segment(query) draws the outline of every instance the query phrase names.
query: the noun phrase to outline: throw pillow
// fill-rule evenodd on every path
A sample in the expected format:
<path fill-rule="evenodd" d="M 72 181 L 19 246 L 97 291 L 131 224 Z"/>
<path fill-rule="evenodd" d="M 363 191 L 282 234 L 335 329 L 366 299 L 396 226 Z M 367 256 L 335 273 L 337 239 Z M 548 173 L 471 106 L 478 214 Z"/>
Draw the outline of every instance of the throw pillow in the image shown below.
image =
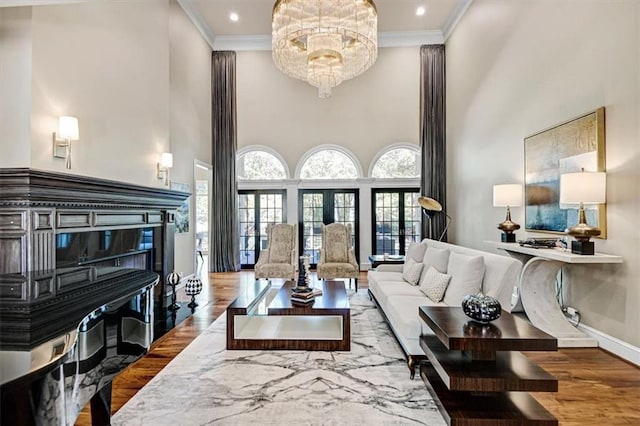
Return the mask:
<path fill-rule="evenodd" d="M 484 261 L 482 256 L 468 256 L 452 252 L 449 259 L 447 273 L 452 277 L 444 297 L 444 302 L 450 306 L 460 306 L 464 297 L 470 294 L 476 294 L 481 291 L 481 287 L 485 269 Z"/>
<path fill-rule="evenodd" d="M 413 286 L 417 285 L 420 278 L 423 267 L 423 264 L 417 262 L 411 258 L 408 258 L 403 266 L 403 279 Z"/>
<path fill-rule="evenodd" d="M 417 262 L 422 262 L 427 246 L 426 244 L 415 242 L 411 242 L 408 249 L 407 249 L 405 258 L 407 259 L 411 258 Z"/>
<path fill-rule="evenodd" d="M 447 249 L 443 249 L 432 247 L 428 247 L 425 252 L 423 260 L 424 265 L 422 274 L 420 278 L 421 284 L 425 277 L 426 273 L 432 265 L 438 272 L 444 273 L 448 273 L 447 268 L 449 260 L 450 251 Z"/>
<path fill-rule="evenodd" d="M 451 275 L 440 273 L 432 266 L 426 271 L 425 279 L 420 281 L 420 290 L 431 300 L 436 303 L 441 302 L 451 278 Z"/>

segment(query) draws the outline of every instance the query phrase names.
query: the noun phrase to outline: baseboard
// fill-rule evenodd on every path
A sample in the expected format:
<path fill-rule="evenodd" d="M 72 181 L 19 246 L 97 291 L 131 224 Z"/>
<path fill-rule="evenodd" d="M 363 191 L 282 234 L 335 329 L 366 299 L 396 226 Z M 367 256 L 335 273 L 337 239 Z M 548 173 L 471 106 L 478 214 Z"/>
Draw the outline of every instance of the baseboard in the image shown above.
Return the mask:
<path fill-rule="evenodd" d="M 632 345 L 619 339 L 604 333 L 591 327 L 584 325 L 579 325 L 577 328 L 598 341 L 599 347 L 618 356 L 619 357 L 640 367 L 640 348 Z"/>
<path fill-rule="evenodd" d="M 194 272 L 190 274 L 181 278 L 180 282 L 176 285 L 176 290 L 178 290 L 184 287 L 188 279 L 195 276 Z"/>

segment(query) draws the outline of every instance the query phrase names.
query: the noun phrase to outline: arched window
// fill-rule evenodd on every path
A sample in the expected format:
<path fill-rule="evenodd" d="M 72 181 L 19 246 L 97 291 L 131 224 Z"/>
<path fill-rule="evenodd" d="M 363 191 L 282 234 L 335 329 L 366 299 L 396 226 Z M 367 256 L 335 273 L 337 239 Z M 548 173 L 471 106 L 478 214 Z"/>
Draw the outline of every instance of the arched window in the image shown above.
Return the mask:
<path fill-rule="evenodd" d="M 248 147 L 238 153 L 236 173 L 239 180 L 266 180 L 287 179 L 288 175 L 284 161 L 277 153 L 273 153 L 264 148 Z"/>
<path fill-rule="evenodd" d="M 353 158 L 341 150 L 330 148 L 323 148 L 309 155 L 303 162 L 300 168 L 299 178 L 304 179 L 355 179 L 359 177 L 360 173 L 357 165 Z"/>
<path fill-rule="evenodd" d="M 381 155 L 374 161 L 372 170 L 370 176 L 374 178 L 382 178 L 386 179 L 397 178 L 419 178 L 420 174 L 419 153 L 418 149 L 410 146 L 394 147 L 388 150 Z"/>

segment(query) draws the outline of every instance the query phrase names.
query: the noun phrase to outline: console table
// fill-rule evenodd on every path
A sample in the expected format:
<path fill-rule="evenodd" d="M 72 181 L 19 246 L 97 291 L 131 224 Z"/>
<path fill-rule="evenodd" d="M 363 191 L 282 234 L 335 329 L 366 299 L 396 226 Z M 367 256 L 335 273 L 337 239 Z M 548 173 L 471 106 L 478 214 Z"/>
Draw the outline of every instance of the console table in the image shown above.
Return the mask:
<path fill-rule="evenodd" d="M 503 311 L 501 317 L 489 324 L 481 324 L 468 318 L 459 307 L 443 307 L 421 306 L 418 312 L 420 317 L 436 335 L 421 335 L 420 344 L 430 362 L 421 364 L 420 369 L 421 376 L 435 400 L 441 413 L 449 425 L 557 425 L 559 421 L 526 392 L 558 392 L 558 380 L 518 351 L 557 351 L 557 340 L 531 325 L 525 320 Z"/>
<path fill-rule="evenodd" d="M 521 247 L 518 243 L 506 243 L 490 241 L 484 241 L 489 245 L 505 251 L 512 257 L 520 260 L 523 264 L 520 280 L 520 294 L 523 307 L 531 323 L 538 328 L 557 338 L 559 347 L 598 347 L 597 340 L 589 337 L 569 322 L 565 316 L 557 300 L 555 283 L 559 270 L 569 264 L 589 264 L 622 263 L 623 257 L 597 253 L 593 255 L 580 255 L 558 248 L 539 248 Z"/>

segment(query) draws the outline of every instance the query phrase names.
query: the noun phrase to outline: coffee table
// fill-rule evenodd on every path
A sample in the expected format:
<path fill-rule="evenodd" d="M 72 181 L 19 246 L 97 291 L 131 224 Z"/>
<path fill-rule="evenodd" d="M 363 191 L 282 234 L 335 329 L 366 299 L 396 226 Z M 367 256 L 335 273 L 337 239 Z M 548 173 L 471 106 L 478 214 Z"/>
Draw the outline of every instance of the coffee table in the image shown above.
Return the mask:
<path fill-rule="evenodd" d="M 480 324 L 467 317 L 459 307 L 433 307 L 421 306 L 418 312 L 421 319 L 434 331 L 435 335 L 422 335 L 420 343 L 431 364 L 421 364 L 421 376 L 435 400 L 448 425 L 557 425 L 558 421 L 527 392 L 558 392 L 558 380 L 517 351 L 557 351 L 557 340 L 523 320 L 503 310 L 500 318 L 488 324 Z"/>
<path fill-rule="evenodd" d="M 323 351 L 350 351 L 350 306 L 344 282 L 340 281 L 326 280 L 320 283 L 315 283 L 314 286 L 322 289 L 323 294 L 315 298 L 314 302 L 308 305 L 298 305 L 291 302 L 291 291 L 295 285 L 292 280 L 285 282 L 271 301 L 267 301 L 267 295 L 271 287 L 270 283 L 258 282 L 246 288 L 237 299 L 232 302 L 227 309 L 227 349 L 234 350 L 300 350 Z"/>
<path fill-rule="evenodd" d="M 368 259 L 371 264 L 371 268 L 375 268 L 380 265 L 385 264 L 403 264 L 405 261 L 405 255 L 391 255 L 386 258 L 382 255 L 368 255 Z"/>

